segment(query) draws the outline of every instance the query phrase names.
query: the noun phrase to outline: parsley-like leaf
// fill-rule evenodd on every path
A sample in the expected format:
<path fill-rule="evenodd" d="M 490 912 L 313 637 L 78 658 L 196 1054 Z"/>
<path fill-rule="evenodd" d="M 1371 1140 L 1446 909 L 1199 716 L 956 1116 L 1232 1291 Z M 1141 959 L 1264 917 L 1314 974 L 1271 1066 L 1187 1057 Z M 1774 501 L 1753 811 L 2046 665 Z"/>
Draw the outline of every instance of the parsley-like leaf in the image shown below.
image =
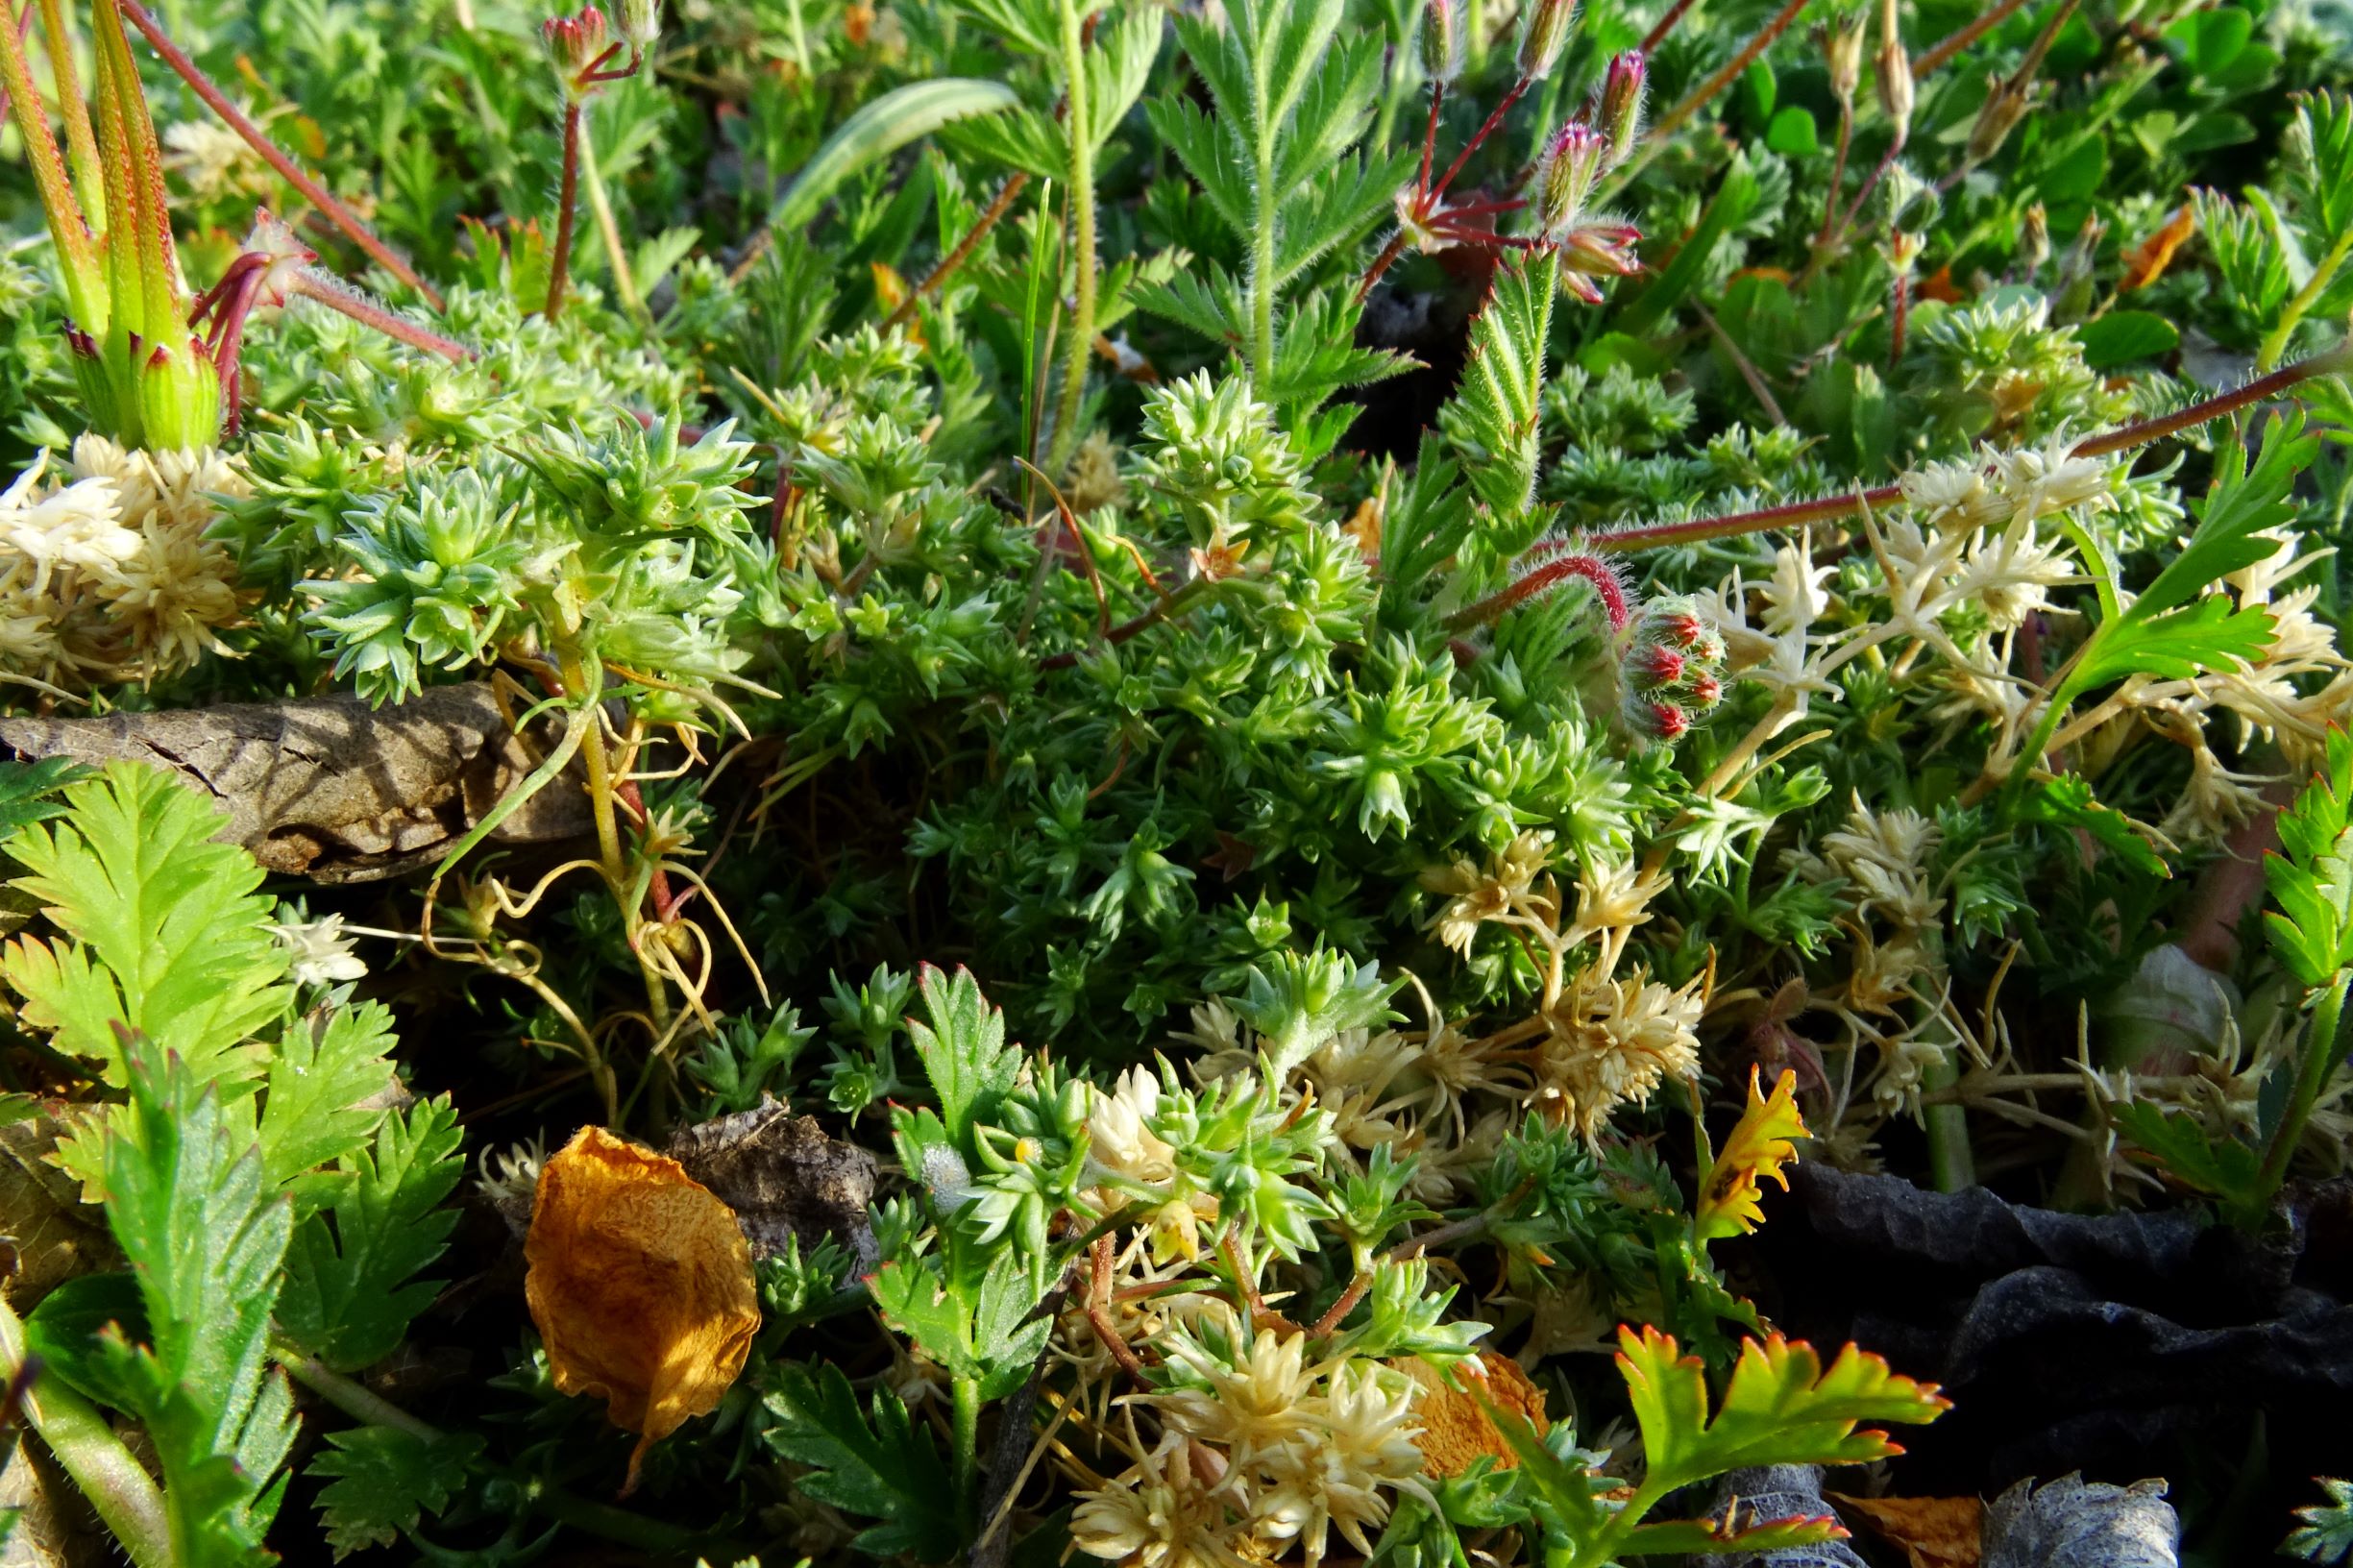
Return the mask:
<path fill-rule="evenodd" d="M 412 1277 L 440 1257 L 457 1216 L 439 1208 L 462 1174 L 461 1136 L 447 1097 L 418 1103 L 404 1115 L 385 1116 L 378 1129 L 373 1149 L 356 1150 L 339 1163 L 348 1179 L 328 1208 L 306 1216 L 296 1230 L 288 1256 L 278 1321 L 286 1335 L 334 1370 L 349 1371 L 370 1364 L 396 1350 L 413 1317 L 432 1301 L 438 1285 Z"/>
<path fill-rule="evenodd" d="M 964 1535 L 953 1505 L 954 1487 L 928 1430 L 914 1426 L 903 1404 L 888 1391 L 873 1394 L 870 1414 L 862 1411 L 846 1377 L 835 1364 L 823 1363 L 813 1368 L 780 1365 L 766 1404 L 772 1420 L 767 1441 L 784 1458 L 817 1468 L 796 1481 L 806 1496 L 852 1514 L 882 1521 L 862 1531 L 852 1544 L 877 1557 L 911 1554 L 923 1561 L 941 1561 L 957 1553 Z"/>
<path fill-rule="evenodd" d="M 113 1028 L 122 1024 L 178 1057 L 200 1081 L 249 1071 L 255 1052 L 237 1049 L 256 1028 L 282 1011 L 287 992 L 279 982 L 287 962 L 267 930 L 275 906 L 257 893 L 263 872 L 243 849 L 212 841 L 221 821 L 204 800 L 161 771 L 124 762 L 67 789 L 65 821 L 21 827 L 9 848 L 30 870 L 16 885 L 46 905 L 49 918 L 70 940 L 59 943 L 22 936 L 0 952 L 0 974 L 26 998 L 26 1021 L 55 1031 L 60 1049 L 105 1064 L 107 1081 L 120 1087 L 124 1073 Z"/>
<path fill-rule="evenodd" d="M 338 1559 L 366 1547 L 391 1544 L 429 1513 L 437 1513 L 467 1485 L 470 1467 L 486 1446 L 480 1437 L 465 1433 L 446 1434 L 436 1441 L 391 1427 L 368 1426 L 327 1433 L 327 1447 L 307 1466 L 309 1476 L 331 1478 L 318 1499 L 330 1544 Z"/>

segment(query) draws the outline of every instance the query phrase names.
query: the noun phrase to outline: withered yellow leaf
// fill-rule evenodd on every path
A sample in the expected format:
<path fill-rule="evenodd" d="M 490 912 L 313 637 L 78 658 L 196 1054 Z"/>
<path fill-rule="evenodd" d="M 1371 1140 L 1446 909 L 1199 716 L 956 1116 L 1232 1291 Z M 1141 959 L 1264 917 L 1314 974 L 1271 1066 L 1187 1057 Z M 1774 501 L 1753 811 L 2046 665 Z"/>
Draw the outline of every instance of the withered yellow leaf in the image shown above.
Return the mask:
<path fill-rule="evenodd" d="M 1860 1517 L 1874 1532 L 1904 1551 L 1910 1568 L 1975 1568 L 1979 1561 L 1983 1506 L 1974 1496 L 1941 1498 L 1862 1498 L 1831 1493 L 1827 1496 L 1845 1512 Z"/>
<path fill-rule="evenodd" d="M 2195 230 L 2195 210 L 2191 204 L 2185 203 L 2163 227 L 2123 253 L 2124 271 L 2118 286 L 2119 293 L 2131 292 L 2146 286 L 2163 275 L 2179 248 Z"/>
<path fill-rule="evenodd" d="M 760 1320 L 750 1252 L 732 1211 L 674 1161 L 595 1127 L 585 1127 L 542 1167 L 527 1246 L 527 1299 L 560 1392 L 603 1397 L 613 1424 L 640 1434 L 624 1492 L 634 1488 L 645 1451 L 691 1417 L 712 1411 L 741 1372 Z"/>
<path fill-rule="evenodd" d="M 1747 1108 L 1701 1184 L 1695 1217 L 1698 1237 L 1703 1241 L 1753 1231 L 1763 1218 L 1759 1180 L 1769 1178 L 1787 1190 L 1788 1182 L 1780 1167 L 1796 1158 L 1794 1139 L 1809 1136 L 1794 1101 L 1795 1072 L 1784 1068 L 1769 1099 L 1760 1090 L 1760 1071 L 1752 1065 Z"/>
<path fill-rule="evenodd" d="M 1412 1440 L 1424 1455 L 1426 1474 L 1441 1478 L 1460 1476 L 1482 1456 L 1494 1458 L 1498 1469 L 1516 1468 L 1520 1460 L 1480 1400 L 1481 1395 L 1498 1410 L 1525 1417 L 1541 1433 L 1545 1428 L 1544 1394 L 1510 1357 L 1485 1352 L 1474 1363 L 1466 1361 L 1454 1375 L 1462 1387 L 1450 1386 L 1444 1374 L 1417 1358 L 1398 1364 L 1422 1386 L 1413 1413 L 1422 1430 Z M 1483 1367 L 1486 1374 L 1483 1382 L 1476 1374 Z"/>

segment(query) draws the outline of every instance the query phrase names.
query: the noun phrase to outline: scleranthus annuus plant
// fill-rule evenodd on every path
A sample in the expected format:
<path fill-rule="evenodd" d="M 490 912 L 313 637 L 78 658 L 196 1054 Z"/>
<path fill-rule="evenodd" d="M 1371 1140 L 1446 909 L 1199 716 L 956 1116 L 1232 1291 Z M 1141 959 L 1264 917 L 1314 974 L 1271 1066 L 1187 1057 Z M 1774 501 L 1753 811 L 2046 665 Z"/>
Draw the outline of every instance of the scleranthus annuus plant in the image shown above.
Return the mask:
<path fill-rule="evenodd" d="M 0 1423 L 22 1417 L 141 1568 L 344 1555 L 1233 1568 L 1577 1568 L 1811 1547 L 1857 1522 L 1845 1497 L 1995 1492 L 2027 1471 L 2173 1476 L 2211 1554 L 2251 1556 L 2342 1440 L 2328 1379 L 2236 1376 L 2187 1430 L 2114 1393 L 2163 1383 L 2175 1327 L 2224 1359 L 2337 1288 L 2326 1192 L 2353 1145 L 2341 851 L 2353 776 L 2337 560 L 2347 522 L 2353 117 L 2341 47 L 2292 8 L 1998 4 L 1937 36 L 1935 7 L 1596 8 L 1322 0 L 576 9 L 145 7 L 97 0 L 81 55 L 61 0 L 0 19 L 0 688 L 1 989 L 0 1118 L 37 1193 L 0 1315 Z M 2244 1288 L 2182 1305 L 2158 1260 L 2091 1377 L 2021 1382 L 2042 1313 L 2123 1310 L 2016 1285 L 2017 1251 L 1974 1249 L 2006 1204 L 2013 1237 L 2198 1236 Z M 1752 1466 L 1875 1468 L 1764 1508 Z M 1911 1326 L 1897 1367 L 1846 1338 L 1895 1316 Z M 1940 1421 L 1912 1458 L 1881 1431 Z"/>

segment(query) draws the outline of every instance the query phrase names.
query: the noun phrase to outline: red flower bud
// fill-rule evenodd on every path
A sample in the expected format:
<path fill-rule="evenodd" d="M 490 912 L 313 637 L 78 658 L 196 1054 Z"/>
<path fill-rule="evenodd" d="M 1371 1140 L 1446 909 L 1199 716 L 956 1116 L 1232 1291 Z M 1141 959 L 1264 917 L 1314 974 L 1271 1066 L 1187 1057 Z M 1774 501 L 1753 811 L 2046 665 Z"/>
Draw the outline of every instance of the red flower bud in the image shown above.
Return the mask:
<path fill-rule="evenodd" d="M 1639 137 L 1647 71 L 1645 56 L 1637 50 L 1619 54 L 1610 61 L 1601 92 L 1596 122 L 1610 140 L 1612 166 L 1630 158 Z"/>

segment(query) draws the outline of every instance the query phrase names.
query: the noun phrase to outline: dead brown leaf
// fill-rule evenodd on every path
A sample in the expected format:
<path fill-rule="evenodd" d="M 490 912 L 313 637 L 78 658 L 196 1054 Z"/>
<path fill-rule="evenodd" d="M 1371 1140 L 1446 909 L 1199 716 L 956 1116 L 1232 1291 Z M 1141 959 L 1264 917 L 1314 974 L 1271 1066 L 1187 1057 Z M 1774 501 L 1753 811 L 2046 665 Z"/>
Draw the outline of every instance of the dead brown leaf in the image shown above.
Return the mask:
<path fill-rule="evenodd" d="M 1979 1561 L 1983 1504 L 1974 1496 L 1940 1498 L 1862 1498 L 1828 1492 L 1825 1495 L 1846 1513 L 1859 1518 L 1873 1533 L 1904 1551 L 1911 1568 L 1975 1568 Z"/>
<path fill-rule="evenodd" d="M 2163 227 L 2123 253 L 2124 273 L 2119 284 L 2119 293 L 2132 292 L 2152 283 L 2165 272 L 2177 250 L 2195 230 L 2194 208 L 2186 202 Z"/>
<path fill-rule="evenodd" d="M 1444 1374 L 1419 1359 L 1405 1360 L 1401 1367 L 1423 1387 L 1414 1412 L 1423 1429 L 1413 1440 L 1424 1455 L 1427 1474 L 1443 1478 L 1460 1476 L 1482 1456 L 1494 1458 L 1498 1469 L 1517 1468 L 1519 1459 L 1479 1398 L 1481 1394 L 1501 1412 L 1522 1416 L 1541 1431 L 1545 1428 L 1544 1394 L 1510 1357 L 1488 1353 L 1462 1364 L 1454 1375 L 1462 1387 L 1450 1386 Z M 1487 1374 L 1483 1381 L 1476 1375 L 1481 1368 Z"/>
<path fill-rule="evenodd" d="M 595 1127 L 585 1127 L 542 1167 L 527 1242 L 527 1300 L 560 1392 L 604 1397 L 613 1425 L 641 1434 L 623 1492 L 634 1489 L 645 1452 L 691 1417 L 711 1412 L 740 1374 L 760 1320 L 749 1248 L 731 1210 L 672 1160 Z"/>

